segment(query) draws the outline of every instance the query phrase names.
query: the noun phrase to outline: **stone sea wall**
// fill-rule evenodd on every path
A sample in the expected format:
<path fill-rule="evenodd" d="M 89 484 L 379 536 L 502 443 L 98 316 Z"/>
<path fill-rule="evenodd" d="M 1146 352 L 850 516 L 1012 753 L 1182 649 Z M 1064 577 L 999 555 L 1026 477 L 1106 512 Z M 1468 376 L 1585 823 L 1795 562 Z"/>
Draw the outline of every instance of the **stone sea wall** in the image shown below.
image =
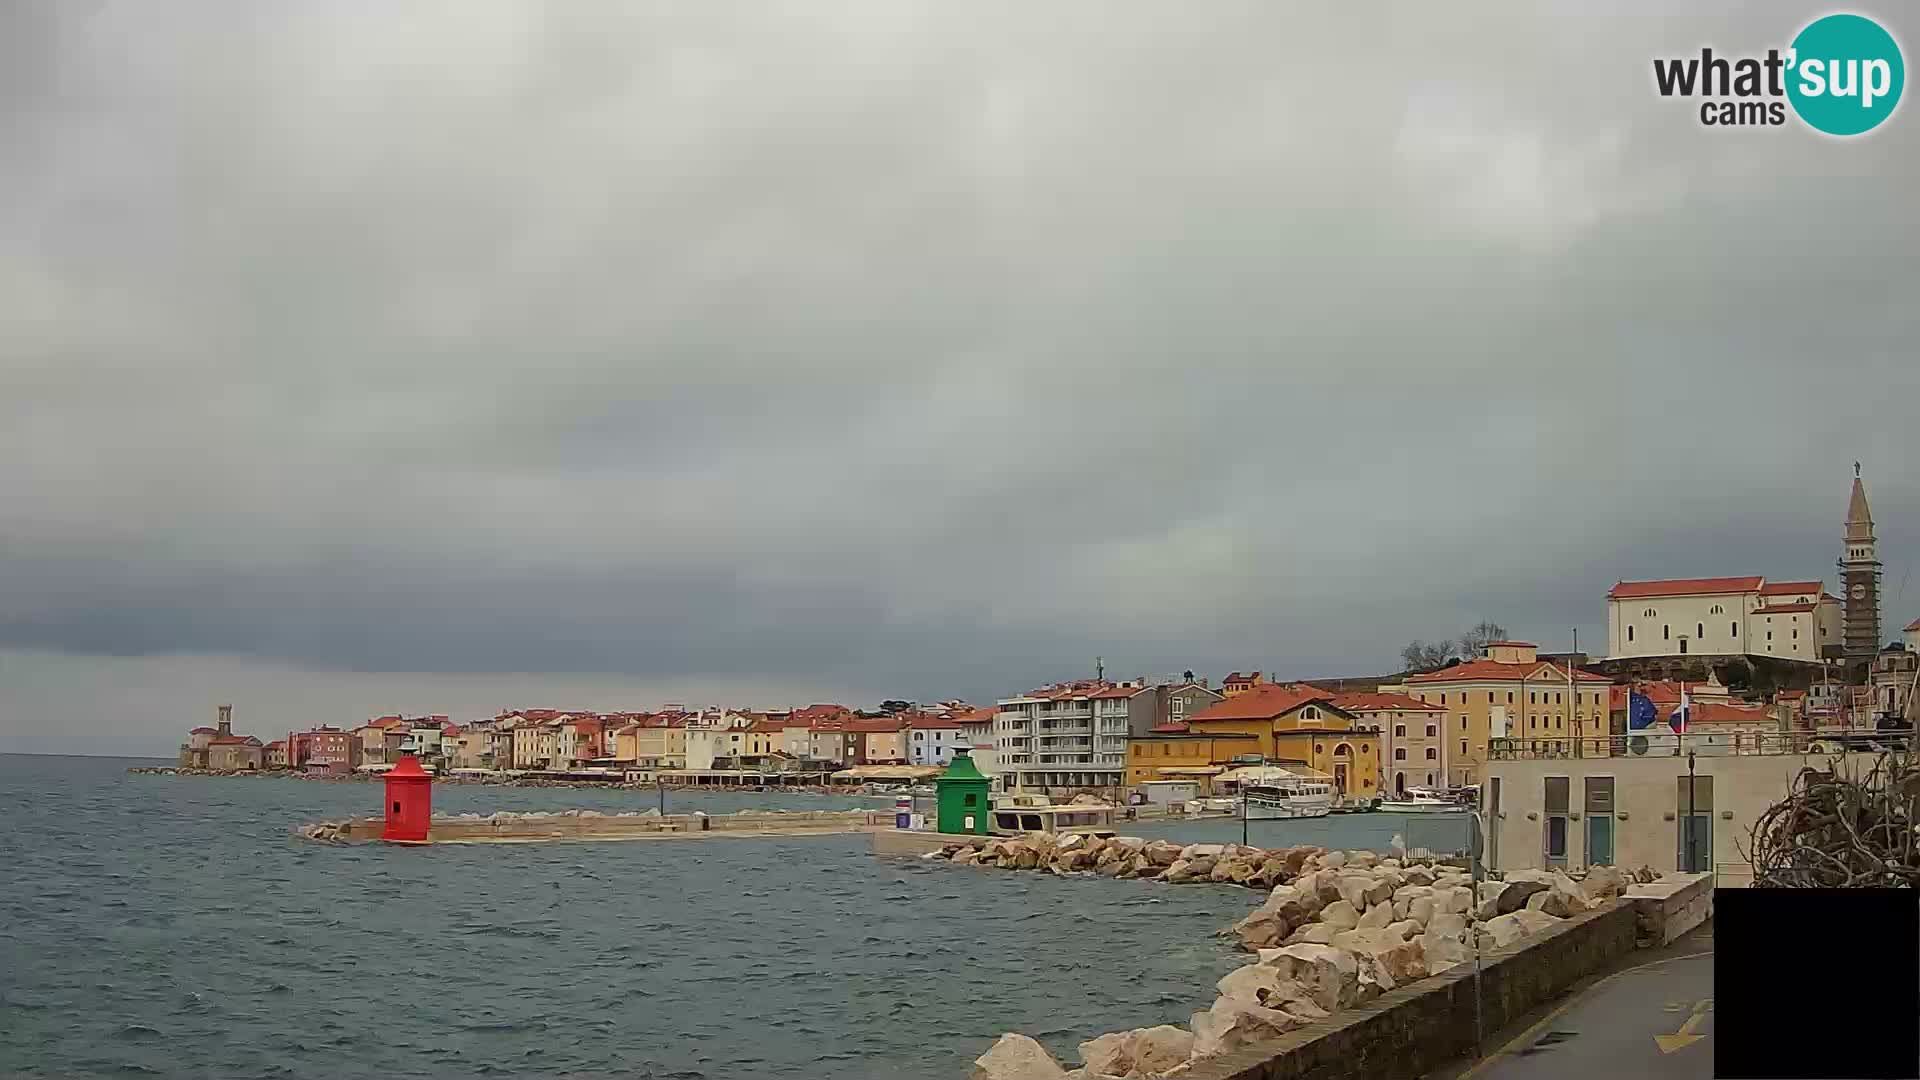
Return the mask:
<path fill-rule="evenodd" d="M 1215 1003 L 1182 1026 L 1166 1025 L 1104 1035 L 1079 1045 L 1083 1065 L 1069 1072 L 1028 1036 L 1010 1032 L 975 1062 L 972 1080 L 1082 1080 L 1181 1076 L 1200 1066 L 1373 1001 L 1382 995 L 1471 961 L 1476 948 L 1484 953 L 1507 948 L 1615 900 L 1628 878 L 1612 868 L 1597 868 L 1581 882 L 1557 872 L 1519 871 L 1476 885 L 1465 870 L 1442 862 L 1382 858 L 1371 852 L 1328 851 L 1312 846 L 1266 849 L 1229 844 L 1179 844 L 1135 838 L 1036 833 L 972 846 L 954 844 L 921 857 L 980 867 L 1187 884 L 1228 884 L 1268 891 L 1264 904 L 1227 931 L 1256 958 L 1218 981 Z"/>

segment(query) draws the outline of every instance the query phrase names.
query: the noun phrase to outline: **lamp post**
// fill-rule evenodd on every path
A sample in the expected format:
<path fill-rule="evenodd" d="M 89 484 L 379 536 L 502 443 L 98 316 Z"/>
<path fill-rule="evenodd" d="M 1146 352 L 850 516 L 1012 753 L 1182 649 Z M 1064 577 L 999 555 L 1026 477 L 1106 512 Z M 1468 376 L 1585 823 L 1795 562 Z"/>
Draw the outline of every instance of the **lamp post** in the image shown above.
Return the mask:
<path fill-rule="evenodd" d="M 1686 841 L 1684 846 L 1688 855 L 1686 871 L 1690 873 L 1697 872 L 1695 865 L 1699 860 L 1699 853 L 1695 850 L 1696 834 L 1692 824 L 1697 812 L 1697 799 L 1695 765 L 1695 751 L 1689 747 L 1687 752 L 1688 774 L 1687 799 L 1686 811 L 1682 825 Z"/>

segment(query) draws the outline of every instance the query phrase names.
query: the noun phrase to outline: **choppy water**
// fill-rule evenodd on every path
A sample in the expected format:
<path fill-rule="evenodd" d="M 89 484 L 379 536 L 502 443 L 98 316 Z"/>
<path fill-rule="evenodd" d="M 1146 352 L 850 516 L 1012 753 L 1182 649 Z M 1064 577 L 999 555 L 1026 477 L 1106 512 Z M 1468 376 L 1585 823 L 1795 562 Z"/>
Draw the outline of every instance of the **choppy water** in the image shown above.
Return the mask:
<path fill-rule="evenodd" d="M 1005 1029 L 1027 1030 L 1069 1056 L 1076 1042 L 1110 1030 L 1180 1020 L 1212 1001 L 1212 982 L 1240 961 L 1214 933 L 1251 909 L 1257 897 L 1241 890 L 1007 873 L 873 857 L 866 836 L 413 848 L 320 846 L 288 837 L 297 822 L 378 811 L 373 784 L 126 775 L 127 760 L 0 756 L 0 1072 L 15 1076 L 137 1075 L 251 1077 L 623 1076 L 712 1080 L 752 1077 L 965 1077 L 969 1061 Z M 652 793 L 457 786 L 435 789 L 436 810 L 646 808 Z M 826 808 L 856 804 L 818 796 L 671 795 L 671 809 Z M 1283 843 L 1277 823 L 1256 823 L 1254 842 Z"/>

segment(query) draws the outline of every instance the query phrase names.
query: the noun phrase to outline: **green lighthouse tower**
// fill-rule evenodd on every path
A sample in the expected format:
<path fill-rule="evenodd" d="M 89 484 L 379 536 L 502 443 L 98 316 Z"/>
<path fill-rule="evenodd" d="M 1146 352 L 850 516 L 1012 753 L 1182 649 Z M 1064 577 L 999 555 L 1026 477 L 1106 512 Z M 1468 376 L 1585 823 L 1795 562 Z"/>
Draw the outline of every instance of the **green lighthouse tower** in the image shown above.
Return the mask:
<path fill-rule="evenodd" d="M 972 761 L 966 748 L 957 749 L 945 773 L 935 779 L 936 793 L 936 827 L 939 833 L 987 835 L 989 831 L 989 780 Z"/>

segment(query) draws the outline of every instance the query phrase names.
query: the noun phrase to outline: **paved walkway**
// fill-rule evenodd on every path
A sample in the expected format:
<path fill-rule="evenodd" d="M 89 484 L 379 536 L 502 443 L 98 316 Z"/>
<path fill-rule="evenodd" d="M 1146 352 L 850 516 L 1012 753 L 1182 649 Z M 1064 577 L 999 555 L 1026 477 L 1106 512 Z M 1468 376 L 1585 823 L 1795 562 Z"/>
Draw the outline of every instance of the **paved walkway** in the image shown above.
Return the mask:
<path fill-rule="evenodd" d="M 1613 974 L 1582 990 L 1478 1064 L 1459 1075 L 1460 1080 L 1615 1080 L 1623 1076 L 1656 1080 L 1705 1080 L 1713 1075 L 1713 956 L 1709 953 L 1669 957 Z"/>

